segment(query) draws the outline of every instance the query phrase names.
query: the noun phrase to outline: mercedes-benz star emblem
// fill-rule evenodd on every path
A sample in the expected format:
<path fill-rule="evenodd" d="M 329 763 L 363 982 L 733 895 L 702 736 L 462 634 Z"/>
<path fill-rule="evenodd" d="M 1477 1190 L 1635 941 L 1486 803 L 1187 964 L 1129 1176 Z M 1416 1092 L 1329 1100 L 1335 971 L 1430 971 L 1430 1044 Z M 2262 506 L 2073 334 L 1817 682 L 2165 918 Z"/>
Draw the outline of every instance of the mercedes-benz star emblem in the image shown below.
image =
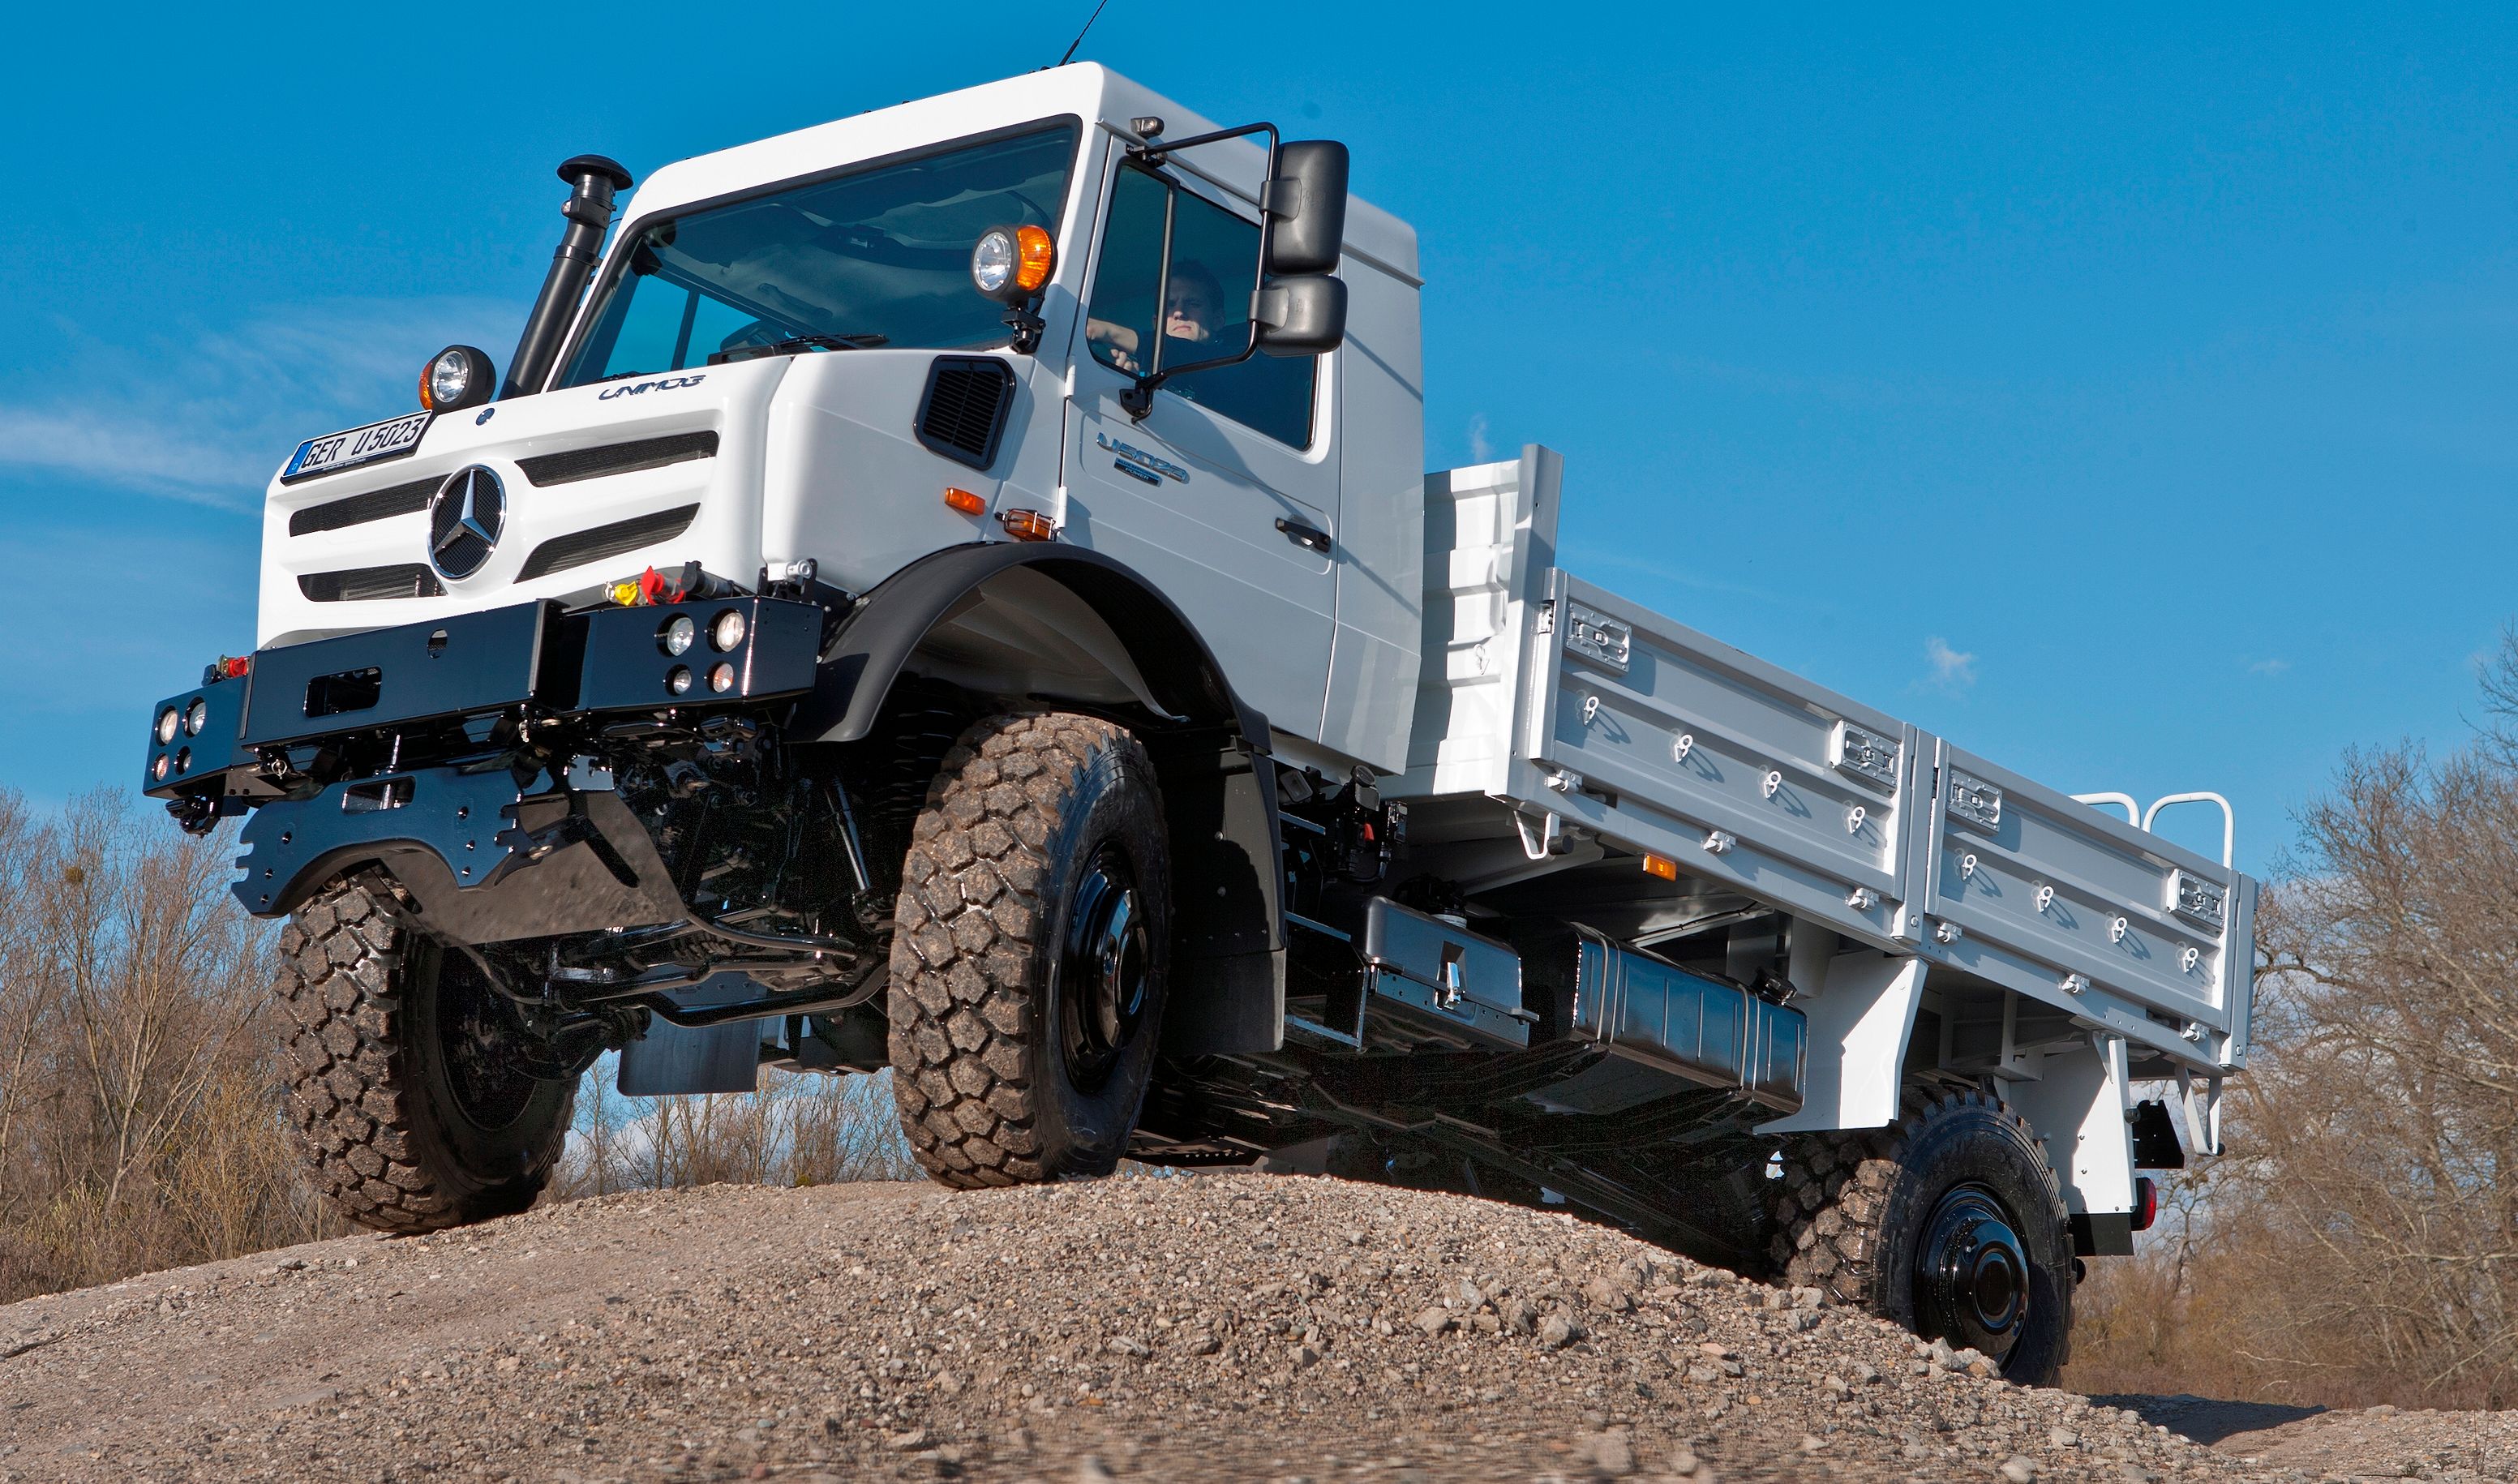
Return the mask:
<path fill-rule="evenodd" d="M 458 470 L 447 479 L 431 500 L 428 556 L 435 569 L 449 579 L 458 580 L 477 574 L 495 548 L 503 528 L 503 489 L 496 473 L 488 468 L 476 465 Z"/>

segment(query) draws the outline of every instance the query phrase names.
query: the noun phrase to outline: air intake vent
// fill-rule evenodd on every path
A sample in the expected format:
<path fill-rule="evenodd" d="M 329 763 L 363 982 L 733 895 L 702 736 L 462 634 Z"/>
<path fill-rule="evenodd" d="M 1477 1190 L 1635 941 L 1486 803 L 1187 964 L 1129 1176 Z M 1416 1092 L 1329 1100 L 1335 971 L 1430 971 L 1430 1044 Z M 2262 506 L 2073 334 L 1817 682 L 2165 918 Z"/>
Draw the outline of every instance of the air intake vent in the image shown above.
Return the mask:
<path fill-rule="evenodd" d="M 445 590 L 434 573 L 423 564 L 404 564 L 300 575 L 298 582 L 304 597 L 317 602 L 353 601 L 441 596 Z"/>
<path fill-rule="evenodd" d="M 1011 406 L 1015 377 L 1010 368 L 1000 359 L 946 357 L 934 361 L 914 428 L 921 443 L 942 456 L 982 470 L 993 463 Z"/>
<path fill-rule="evenodd" d="M 699 505 L 685 505 L 555 538 L 537 546 L 527 559 L 516 581 L 522 582 L 616 556 L 680 535 L 691 524 Z"/>
<path fill-rule="evenodd" d="M 442 482 L 441 477 L 380 489 L 310 506 L 291 513 L 288 530 L 291 537 L 338 529 L 422 510 Z"/>
<path fill-rule="evenodd" d="M 712 430 L 627 442 L 518 459 L 518 466 L 531 483 L 539 486 L 555 485 L 668 465 L 676 462 L 715 457 L 718 447 L 718 434 Z"/>

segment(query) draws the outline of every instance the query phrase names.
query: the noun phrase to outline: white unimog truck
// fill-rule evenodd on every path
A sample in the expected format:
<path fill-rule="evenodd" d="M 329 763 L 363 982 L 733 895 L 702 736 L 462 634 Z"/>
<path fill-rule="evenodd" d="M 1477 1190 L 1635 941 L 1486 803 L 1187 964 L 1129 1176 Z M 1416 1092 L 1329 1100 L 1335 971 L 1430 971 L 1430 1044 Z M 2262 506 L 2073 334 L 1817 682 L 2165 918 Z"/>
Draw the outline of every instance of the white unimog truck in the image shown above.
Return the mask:
<path fill-rule="evenodd" d="M 283 930 L 297 1124 L 317 1182 L 356 1220 L 392 1231 L 436 1229 L 525 1207 L 560 1154 L 578 1075 L 609 1049 L 630 1094 L 750 1089 L 760 1067 L 892 1074 L 903 1130 L 935 1180 L 964 1188 L 1107 1174 L 1117 1161 L 1287 1167 L 1576 1206 L 1697 1256 L 1814 1286 L 2048 1380 L 2063 1357 L 2080 1257 L 2124 1253 L 2150 1214 L 2149 1169 L 2216 1150 L 2218 1089 L 2246 1052 L 2254 882 L 2172 843 L 2124 796 L 2077 800 L 1594 587 L 1556 565 L 1557 456 L 1423 474 L 1417 245 L 1406 224 L 1347 196 L 1344 149 L 1211 124 L 1104 68 L 1079 64 L 874 112 L 663 167 L 611 218 L 628 173 L 597 155 L 568 161 L 565 239 L 501 384 L 481 351 L 456 346 L 427 364 L 418 412 L 303 444 L 269 486 L 256 646 L 156 710 L 145 783 L 192 830 L 244 814 L 238 895 Z"/>

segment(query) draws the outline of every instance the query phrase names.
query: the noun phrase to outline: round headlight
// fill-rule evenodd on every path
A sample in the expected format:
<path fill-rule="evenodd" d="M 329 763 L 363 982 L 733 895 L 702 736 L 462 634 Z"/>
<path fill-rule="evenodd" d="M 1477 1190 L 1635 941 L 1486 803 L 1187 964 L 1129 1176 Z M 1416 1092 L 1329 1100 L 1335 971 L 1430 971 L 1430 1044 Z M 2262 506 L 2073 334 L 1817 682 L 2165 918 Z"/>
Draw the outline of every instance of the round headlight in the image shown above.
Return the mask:
<path fill-rule="evenodd" d="M 978 239 L 973 253 L 971 269 L 975 284 L 982 294 L 992 298 L 1000 297 L 1013 278 L 1016 265 L 1016 246 L 1013 234 L 1009 229 L 997 228 L 987 232 Z"/>
<path fill-rule="evenodd" d="M 982 295 L 1008 303 L 1019 303 L 1041 291 L 1048 282 L 1055 259 L 1054 240 L 1040 226 L 997 226 L 982 234 L 975 245 L 971 267 L 975 285 Z"/>
<path fill-rule="evenodd" d="M 711 642 L 720 652 L 731 651 L 743 641 L 747 631 L 746 619 L 742 611 L 729 609 L 719 614 L 713 623 L 711 630 Z"/>
<path fill-rule="evenodd" d="M 690 649 L 697 635 L 697 627 L 693 619 L 686 615 L 674 615 L 665 626 L 660 636 L 665 652 L 673 656 L 682 655 Z"/>
<path fill-rule="evenodd" d="M 676 666 L 670 671 L 666 682 L 671 694 L 681 695 L 686 693 L 692 688 L 693 677 L 688 667 Z"/>
<path fill-rule="evenodd" d="M 470 346 L 456 345 L 442 350 L 427 363 L 420 378 L 420 400 L 423 408 L 441 413 L 465 409 L 489 401 L 493 390 L 494 371 L 487 354 Z"/>
<path fill-rule="evenodd" d="M 154 723 L 154 734 L 160 744 L 172 743 L 177 733 L 180 722 L 179 714 L 174 708 L 170 707 L 160 713 Z"/>
<path fill-rule="evenodd" d="M 192 755 L 189 747 L 179 749 L 175 756 L 174 768 L 178 774 L 189 771 L 192 760 Z"/>
<path fill-rule="evenodd" d="M 152 763 L 150 770 L 152 781 L 162 781 L 166 778 L 169 768 L 169 758 L 161 753 Z"/>
<path fill-rule="evenodd" d="M 186 734 L 197 736 L 205 726 L 207 711 L 205 699 L 197 698 L 191 703 L 184 716 L 183 726 Z"/>
<path fill-rule="evenodd" d="M 734 668 L 728 663 L 718 663 L 710 670 L 708 678 L 711 689 L 716 692 L 722 693 L 729 691 L 735 683 Z"/>

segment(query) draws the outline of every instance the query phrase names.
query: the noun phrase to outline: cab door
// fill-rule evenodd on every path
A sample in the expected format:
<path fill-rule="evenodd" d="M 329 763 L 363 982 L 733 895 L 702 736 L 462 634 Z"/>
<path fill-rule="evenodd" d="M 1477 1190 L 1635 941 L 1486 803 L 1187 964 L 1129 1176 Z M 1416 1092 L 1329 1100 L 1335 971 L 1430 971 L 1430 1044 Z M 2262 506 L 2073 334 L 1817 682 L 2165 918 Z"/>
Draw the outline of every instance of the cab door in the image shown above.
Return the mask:
<path fill-rule="evenodd" d="M 1240 699 L 1264 712 L 1273 728 L 1316 740 L 1322 727 L 1334 619 L 1334 560 L 1338 481 L 1327 401 L 1329 357 L 1267 358 L 1174 377 L 1154 393 L 1150 413 L 1138 420 L 1119 402 L 1157 352 L 1173 367 L 1235 350 L 1246 342 L 1250 293 L 1256 279 L 1258 233 L 1255 211 L 1196 179 L 1114 159 L 1091 291 L 1075 353 L 1066 445 L 1064 538 L 1121 560 L 1157 586 L 1194 623 Z"/>

